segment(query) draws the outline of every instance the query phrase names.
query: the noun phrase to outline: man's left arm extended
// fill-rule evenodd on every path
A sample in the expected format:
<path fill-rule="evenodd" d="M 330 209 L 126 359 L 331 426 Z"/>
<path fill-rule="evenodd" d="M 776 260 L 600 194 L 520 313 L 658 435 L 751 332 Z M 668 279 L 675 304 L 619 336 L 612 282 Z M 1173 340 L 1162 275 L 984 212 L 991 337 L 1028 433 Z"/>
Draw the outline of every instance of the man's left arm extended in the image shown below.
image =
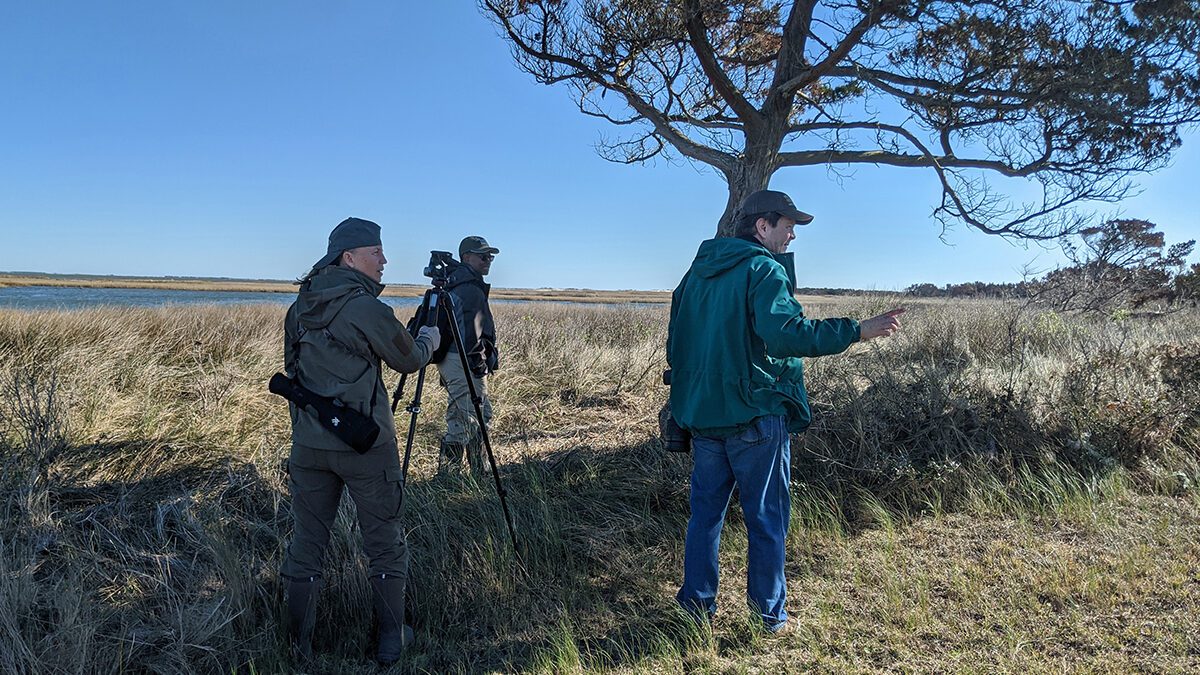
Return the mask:
<path fill-rule="evenodd" d="M 750 294 L 755 333 L 764 341 L 768 353 L 777 357 L 799 356 L 810 357 L 836 354 L 846 350 L 853 342 L 891 334 L 899 328 L 898 315 L 905 310 L 897 309 L 861 323 L 851 318 L 835 318 L 816 320 L 806 319 L 800 304 L 791 293 L 786 275 L 781 268 L 771 266 L 751 285 Z"/>

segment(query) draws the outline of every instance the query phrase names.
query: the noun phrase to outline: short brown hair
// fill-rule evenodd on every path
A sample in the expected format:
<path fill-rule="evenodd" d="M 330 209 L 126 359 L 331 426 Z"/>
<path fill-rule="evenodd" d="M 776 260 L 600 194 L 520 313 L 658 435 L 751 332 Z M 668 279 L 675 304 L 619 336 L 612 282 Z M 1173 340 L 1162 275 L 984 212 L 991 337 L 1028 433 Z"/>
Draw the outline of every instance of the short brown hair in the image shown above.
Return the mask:
<path fill-rule="evenodd" d="M 776 212 L 759 213 L 743 215 L 735 228 L 734 235 L 740 237 L 757 235 L 756 224 L 758 219 L 763 218 L 767 219 L 773 226 L 777 226 L 779 221 L 783 216 Z"/>

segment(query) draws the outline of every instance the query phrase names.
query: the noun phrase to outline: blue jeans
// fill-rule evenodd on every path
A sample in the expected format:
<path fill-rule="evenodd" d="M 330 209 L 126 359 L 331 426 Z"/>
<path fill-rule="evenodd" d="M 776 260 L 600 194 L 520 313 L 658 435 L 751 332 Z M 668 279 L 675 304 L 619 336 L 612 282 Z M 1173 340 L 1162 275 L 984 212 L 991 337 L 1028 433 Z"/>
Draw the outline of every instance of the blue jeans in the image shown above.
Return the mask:
<path fill-rule="evenodd" d="M 698 615 L 715 614 L 719 572 L 718 553 L 720 537 L 731 494 L 736 483 L 747 530 L 748 546 L 747 595 L 751 607 L 760 614 L 768 630 L 780 627 L 788 619 L 785 609 L 786 587 L 784 573 L 785 543 L 790 517 L 790 443 L 784 416 L 759 417 L 742 433 L 723 439 L 697 436 L 693 438 L 694 469 L 692 473 L 690 499 L 691 513 L 686 536 L 683 583 L 676 598 L 686 610 Z"/>

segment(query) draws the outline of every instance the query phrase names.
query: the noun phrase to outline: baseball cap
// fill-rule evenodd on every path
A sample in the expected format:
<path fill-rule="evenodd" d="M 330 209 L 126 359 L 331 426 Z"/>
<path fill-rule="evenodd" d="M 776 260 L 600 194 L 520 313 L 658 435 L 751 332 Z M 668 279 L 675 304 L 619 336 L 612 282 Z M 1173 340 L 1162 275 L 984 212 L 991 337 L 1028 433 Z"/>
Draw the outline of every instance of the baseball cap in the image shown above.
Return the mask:
<path fill-rule="evenodd" d="M 322 268 L 332 263 L 344 251 L 361 247 L 381 245 L 380 226 L 372 221 L 351 217 L 338 224 L 329 235 L 327 253 L 313 266 L 313 270 Z"/>
<path fill-rule="evenodd" d="M 468 236 L 461 241 L 459 247 L 459 257 L 467 253 L 482 254 L 498 254 L 500 250 L 489 245 L 486 239 L 481 236 Z"/>
<path fill-rule="evenodd" d="M 741 206 L 740 211 L 741 215 L 747 215 L 772 212 L 778 213 L 793 220 L 798 224 L 805 225 L 813 221 L 813 216 L 797 209 L 792 200 L 786 193 L 770 190 L 759 190 L 746 197 Z"/>

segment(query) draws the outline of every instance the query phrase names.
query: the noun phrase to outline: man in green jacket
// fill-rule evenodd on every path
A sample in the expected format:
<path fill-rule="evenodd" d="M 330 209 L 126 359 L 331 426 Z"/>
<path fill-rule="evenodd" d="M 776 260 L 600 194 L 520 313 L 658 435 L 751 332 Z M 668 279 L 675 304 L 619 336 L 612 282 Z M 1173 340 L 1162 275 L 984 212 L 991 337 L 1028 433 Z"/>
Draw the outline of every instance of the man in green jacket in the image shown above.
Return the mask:
<path fill-rule="evenodd" d="M 399 513 L 403 486 L 393 417 L 383 379 L 382 364 L 403 373 L 414 373 L 426 364 L 441 339 L 436 328 L 423 327 L 414 341 L 389 306 L 379 300 L 385 259 L 377 223 L 348 217 L 330 233 L 327 253 L 301 281 L 297 299 L 286 313 L 284 354 L 287 373 L 314 394 L 337 400 L 372 418 L 380 429 L 377 442 L 361 455 L 320 424 L 315 416 L 291 404 L 292 446 L 288 464 L 294 532 L 280 573 L 288 580 L 289 629 L 294 650 L 301 659 L 310 658 L 316 603 L 321 584 L 322 561 L 344 485 L 356 506 L 379 621 L 378 660 L 386 665 L 399 659 L 401 651 L 412 639 L 412 630 L 404 624 L 404 603 L 408 553 Z"/>
<path fill-rule="evenodd" d="M 790 433 L 802 432 L 811 422 L 801 358 L 838 354 L 855 342 L 890 335 L 899 329 L 900 308 L 861 322 L 846 318 L 810 320 L 794 296 L 795 274 L 792 254 L 787 252 L 796 225 L 810 223 L 813 217 L 799 210 L 785 193 L 763 189 L 748 196 L 741 206 L 736 236 L 703 241 L 694 262 L 673 294 L 667 344 L 667 359 L 672 371 L 671 412 L 680 426 L 692 433 L 694 461 L 690 497 L 691 514 L 685 544 L 684 579 L 676 600 L 696 617 L 711 617 L 716 611 L 719 538 L 733 487 L 737 484 L 748 535 L 747 596 L 768 631 L 775 633 L 787 628 L 784 546 L 790 517 Z"/>

